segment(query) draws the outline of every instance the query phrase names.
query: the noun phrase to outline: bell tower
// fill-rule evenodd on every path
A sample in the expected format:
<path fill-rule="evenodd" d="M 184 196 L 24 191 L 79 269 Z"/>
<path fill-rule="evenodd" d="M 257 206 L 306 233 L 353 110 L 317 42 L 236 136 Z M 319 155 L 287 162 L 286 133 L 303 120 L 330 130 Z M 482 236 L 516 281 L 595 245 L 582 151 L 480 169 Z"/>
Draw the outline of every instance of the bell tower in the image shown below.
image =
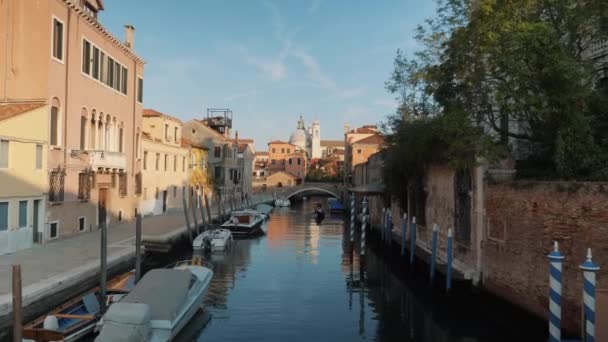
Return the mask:
<path fill-rule="evenodd" d="M 321 138 L 320 131 L 320 122 L 316 119 L 312 124 L 312 130 L 311 134 L 312 144 L 312 158 L 321 158 L 322 156 L 322 152 L 320 142 Z"/>

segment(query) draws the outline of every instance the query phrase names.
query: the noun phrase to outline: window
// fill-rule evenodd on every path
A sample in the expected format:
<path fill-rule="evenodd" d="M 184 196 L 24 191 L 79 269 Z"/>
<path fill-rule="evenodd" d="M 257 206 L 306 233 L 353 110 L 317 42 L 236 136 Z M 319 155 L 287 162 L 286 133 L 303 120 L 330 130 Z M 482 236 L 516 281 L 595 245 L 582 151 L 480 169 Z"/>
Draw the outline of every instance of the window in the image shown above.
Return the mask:
<path fill-rule="evenodd" d="M 222 169 L 222 168 L 218 166 L 216 166 L 214 170 L 214 178 L 219 180 L 221 178 L 222 172 L 221 173 Z"/>
<path fill-rule="evenodd" d="M 157 186 L 155 189 L 155 199 L 158 199 L 159 193 L 159 189 Z"/>
<path fill-rule="evenodd" d="M 99 80 L 100 72 L 100 49 L 95 46 L 93 46 L 92 61 L 92 77 L 97 80 Z"/>
<path fill-rule="evenodd" d="M 156 153 L 155 168 L 158 172 L 159 169 L 160 155 L 159 153 Z"/>
<path fill-rule="evenodd" d="M 167 141 L 169 140 L 168 131 L 169 133 L 169 125 L 167 124 L 166 123 L 164 129 L 165 127 L 164 133 L 166 142 Z"/>
<path fill-rule="evenodd" d="M 127 187 L 127 180 L 128 174 L 125 172 L 120 172 L 119 175 L 119 196 L 122 197 L 126 197 L 128 192 Z"/>
<path fill-rule="evenodd" d="M 271 161 L 271 165 L 275 165 L 276 164 L 276 160 L 272 159 Z"/>
<path fill-rule="evenodd" d="M 300 165 L 301 165 L 301 159 L 299 158 L 297 158 L 297 164 Z"/>
<path fill-rule="evenodd" d="M 140 77 L 138 77 L 137 86 L 137 100 L 139 103 L 143 103 L 143 79 Z"/>
<path fill-rule="evenodd" d="M 288 162 L 290 166 L 291 164 L 292 166 L 292 158 L 289 158 Z"/>
<path fill-rule="evenodd" d="M 27 227 L 27 221 L 28 201 L 26 200 L 22 201 L 19 201 L 19 228 L 23 228 Z"/>
<path fill-rule="evenodd" d="M 276 149 L 274 148 L 272 148 L 272 153 L 276 153 Z"/>
<path fill-rule="evenodd" d="M 173 189 L 173 196 L 176 197 L 177 197 L 177 186 L 174 186 Z"/>
<path fill-rule="evenodd" d="M 54 146 L 58 146 L 59 142 L 58 135 L 59 131 L 59 108 L 55 106 L 54 105 L 51 109 L 50 136 L 50 145 Z"/>
<path fill-rule="evenodd" d="M 174 158 L 174 162 L 173 164 L 174 168 L 174 172 L 178 171 L 177 170 L 177 157 L 175 154 Z"/>
<path fill-rule="evenodd" d="M 146 170 L 147 170 L 147 163 L 148 155 L 148 151 L 144 151 L 143 156 L 143 169 Z"/>
<path fill-rule="evenodd" d="M 186 157 L 183 157 L 182 162 L 182 171 L 185 172 Z"/>
<path fill-rule="evenodd" d="M 99 80 L 103 83 L 105 84 L 107 81 L 107 69 L 106 56 L 104 52 L 100 51 L 100 55 L 99 64 L 100 64 L 99 69 L 100 76 Z"/>
<path fill-rule="evenodd" d="M 42 168 L 42 160 L 43 146 L 39 144 L 37 144 L 36 147 L 36 156 L 35 167 L 37 170 L 41 170 Z M 0 158 L 1 160 L 1 156 Z"/>
<path fill-rule="evenodd" d="M 84 231 L 86 225 L 86 221 L 85 217 L 79 217 L 78 220 L 79 227 L 79 231 Z"/>
<path fill-rule="evenodd" d="M 178 142 L 178 127 L 175 127 L 174 130 L 174 142 Z"/>
<path fill-rule="evenodd" d="M 49 226 L 49 237 L 52 239 L 56 238 L 58 234 L 58 222 L 51 222 Z"/>
<path fill-rule="evenodd" d="M 144 188 L 143 191 L 143 199 L 146 200 L 147 198 L 147 188 Z"/>
<path fill-rule="evenodd" d="M 122 69 L 121 87 L 120 92 L 126 95 L 127 94 L 128 76 L 128 69 L 123 66 Z"/>
<path fill-rule="evenodd" d="M 124 149 L 123 144 L 124 146 L 124 129 L 125 128 L 121 127 L 119 129 L 119 152 L 124 152 L 123 149 Z"/>
<path fill-rule="evenodd" d="M 217 158 L 221 158 L 221 148 L 219 146 L 215 146 L 214 149 L 214 157 Z"/>
<path fill-rule="evenodd" d="M 0 231 L 6 231 L 8 228 L 8 211 L 9 203 L 7 202 L 0 202 Z"/>
<path fill-rule="evenodd" d="M 9 162 L 9 141 L 7 140 L 0 140 L 0 168 L 8 168 Z"/>
<path fill-rule="evenodd" d="M 287 151 L 287 153 L 290 153 L 290 148 L 288 148 Z"/>
<path fill-rule="evenodd" d="M 93 175 L 94 175 L 93 171 L 86 171 L 78 174 L 79 178 L 78 191 L 78 200 L 89 200 L 93 181 Z M 114 187 L 115 179 L 114 181 L 114 176 L 112 173 L 112 187 Z"/>
<path fill-rule="evenodd" d="M 114 61 L 112 58 L 108 57 L 107 60 L 107 69 L 106 82 L 105 82 L 108 86 L 112 87 L 114 83 Z"/>
<path fill-rule="evenodd" d="M 86 127 L 88 123 L 88 121 L 87 117 L 83 116 L 81 116 L 80 131 L 80 150 L 85 150 L 86 134 Z"/>
<path fill-rule="evenodd" d="M 281 148 L 281 153 L 285 153 L 285 149 L 283 148 Z"/>
<path fill-rule="evenodd" d="M 362 152 L 361 148 L 360 150 L 359 148 L 357 151 L 357 154 L 361 154 Z"/>
<path fill-rule="evenodd" d="M 121 74 L 122 74 L 121 70 L 121 66 L 116 60 L 114 63 L 114 79 L 113 88 L 118 91 L 120 91 L 121 80 Z"/>
<path fill-rule="evenodd" d="M 53 18 L 53 32 L 52 53 L 53 57 L 59 61 L 63 61 L 63 41 L 64 37 L 63 32 L 63 23 L 56 18 Z"/>
<path fill-rule="evenodd" d="M 168 169 L 168 157 L 169 157 L 166 153 L 164 156 L 164 170 L 167 171 Z"/>
<path fill-rule="evenodd" d="M 138 197 L 139 196 L 142 194 L 142 174 L 143 173 L 139 172 L 135 174 L 135 193 Z"/>
<path fill-rule="evenodd" d="M 82 51 L 82 72 L 88 75 L 92 74 L 91 73 L 91 43 L 85 39 L 83 39 Z"/>

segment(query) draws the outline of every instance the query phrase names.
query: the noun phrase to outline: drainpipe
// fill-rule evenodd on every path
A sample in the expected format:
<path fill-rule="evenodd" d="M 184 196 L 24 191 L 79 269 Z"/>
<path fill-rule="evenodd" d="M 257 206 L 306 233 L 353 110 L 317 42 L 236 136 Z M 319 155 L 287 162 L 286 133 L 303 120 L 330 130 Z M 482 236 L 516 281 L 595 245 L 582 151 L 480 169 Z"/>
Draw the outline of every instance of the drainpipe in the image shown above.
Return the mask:
<path fill-rule="evenodd" d="M 10 8 L 11 0 L 7 0 L 7 4 L 6 17 L 5 21 L 6 23 L 5 46 L 4 79 L 4 89 L 3 102 L 7 102 L 7 86 L 8 76 L 9 70 L 8 72 L 9 40 L 9 31 L 10 27 L 9 23 L 10 19 Z"/>
<path fill-rule="evenodd" d="M 69 69 L 70 33 L 71 11 L 72 10 L 68 10 L 66 37 L 65 52 L 66 50 L 65 57 L 65 101 L 63 113 L 64 120 L 63 121 L 64 125 L 63 130 L 63 151 L 64 159 L 63 157 L 64 169 L 67 165 L 67 125 L 68 105 L 69 89 L 68 85 L 69 81 Z"/>

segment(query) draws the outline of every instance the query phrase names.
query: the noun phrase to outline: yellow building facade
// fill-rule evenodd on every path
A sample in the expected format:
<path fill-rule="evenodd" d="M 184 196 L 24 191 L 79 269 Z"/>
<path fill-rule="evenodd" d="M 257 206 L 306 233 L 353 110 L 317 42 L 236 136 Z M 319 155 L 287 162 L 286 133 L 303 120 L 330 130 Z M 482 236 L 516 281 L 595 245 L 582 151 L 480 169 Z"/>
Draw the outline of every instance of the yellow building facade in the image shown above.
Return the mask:
<path fill-rule="evenodd" d="M 182 197 L 189 187 L 188 174 L 189 176 L 190 146 L 182 143 L 181 134 L 182 124 L 180 120 L 154 110 L 144 109 L 142 123 L 143 128 L 142 151 L 143 149 L 142 172 L 143 193 L 139 209 L 143 215 L 157 215 L 182 208 Z"/>
<path fill-rule="evenodd" d="M 47 145 L 48 127 L 46 117 L 48 108 L 45 102 L 22 102 L 18 103 L 0 103 L 0 255 L 31 247 L 35 243 L 44 243 L 45 192 L 48 187 L 46 166 L 48 149 Z"/>
<path fill-rule="evenodd" d="M 213 191 L 212 177 L 209 173 L 208 160 L 208 149 L 200 146 L 191 145 L 191 149 L 189 171 L 189 181 L 191 186 L 199 190 L 199 195 L 207 194 L 210 201 L 212 199 Z"/>

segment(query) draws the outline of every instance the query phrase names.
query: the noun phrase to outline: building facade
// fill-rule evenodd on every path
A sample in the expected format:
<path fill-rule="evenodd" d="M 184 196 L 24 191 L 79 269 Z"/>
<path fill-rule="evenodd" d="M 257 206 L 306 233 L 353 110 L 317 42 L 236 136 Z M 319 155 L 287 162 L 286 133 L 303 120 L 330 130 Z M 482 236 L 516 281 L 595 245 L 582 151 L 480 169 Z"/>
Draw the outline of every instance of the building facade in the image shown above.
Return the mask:
<path fill-rule="evenodd" d="M 252 190 L 253 175 L 254 165 L 254 153 L 250 147 L 247 143 L 238 143 L 238 161 L 240 166 L 239 169 L 239 176 L 242 188 L 243 194 L 251 194 Z M 240 142 L 240 140 L 236 141 Z"/>
<path fill-rule="evenodd" d="M 0 255 L 13 252 L 31 247 L 35 243 L 43 243 L 45 238 L 44 233 L 44 221 L 46 206 L 45 192 L 48 188 L 48 180 L 46 166 L 47 153 L 48 123 L 46 119 L 48 107 L 45 102 L 0 103 L 0 179 L 2 180 L 0 188 Z"/>
<path fill-rule="evenodd" d="M 170 116 L 151 109 L 144 109 L 142 121 L 143 132 L 142 147 L 143 158 L 142 162 L 143 190 L 142 199 L 140 203 L 140 210 L 143 215 L 158 215 L 173 210 L 182 208 L 182 198 L 189 187 L 189 172 L 188 163 L 190 159 L 190 145 L 182 143 L 182 124 L 180 120 Z"/>
<path fill-rule="evenodd" d="M 104 9 L 102 0 L 52 0 L 39 2 L 7 0 L 0 3 L 1 13 L 6 13 L 12 25 L 0 25 L 0 36 L 8 40 L 1 44 L 8 47 L 8 60 L 0 66 L 0 92 L 7 101 L 45 100 L 48 104 L 44 120 L 49 124 L 46 166 L 49 186 L 43 239 L 53 239 L 95 229 L 104 223 L 112 223 L 132 218 L 136 212 L 141 191 L 140 157 L 141 119 L 143 92 L 144 62 L 133 50 L 134 28 L 125 25 L 125 40 L 121 41 L 105 29 L 97 19 L 98 12 Z"/>

